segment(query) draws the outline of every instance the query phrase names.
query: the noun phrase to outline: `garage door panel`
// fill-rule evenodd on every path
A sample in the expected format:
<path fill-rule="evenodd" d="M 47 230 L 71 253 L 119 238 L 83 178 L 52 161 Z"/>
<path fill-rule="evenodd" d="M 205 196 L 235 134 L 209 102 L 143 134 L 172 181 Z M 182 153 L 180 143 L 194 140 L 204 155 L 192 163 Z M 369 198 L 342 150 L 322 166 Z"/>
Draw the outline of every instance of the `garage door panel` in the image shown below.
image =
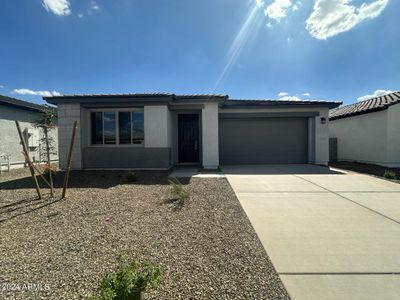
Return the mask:
<path fill-rule="evenodd" d="M 258 118 L 256 119 L 219 119 L 220 155 L 220 160 L 222 164 L 246 164 L 269 163 L 307 163 L 308 135 L 308 122 L 307 118 Z"/>

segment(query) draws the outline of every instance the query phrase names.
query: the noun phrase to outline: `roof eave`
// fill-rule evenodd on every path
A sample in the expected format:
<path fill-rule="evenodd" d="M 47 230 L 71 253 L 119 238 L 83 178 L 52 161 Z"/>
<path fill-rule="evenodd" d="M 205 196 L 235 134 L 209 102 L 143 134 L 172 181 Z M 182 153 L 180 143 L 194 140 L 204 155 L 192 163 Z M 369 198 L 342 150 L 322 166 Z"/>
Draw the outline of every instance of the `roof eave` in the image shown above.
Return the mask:
<path fill-rule="evenodd" d="M 228 109 L 263 108 L 277 108 L 294 107 L 298 108 L 313 107 L 325 107 L 331 109 L 339 107 L 343 103 L 339 101 L 335 102 L 321 102 L 323 101 L 317 102 L 318 101 L 300 102 L 296 101 L 279 103 L 279 100 L 269 102 L 264 102 L 254 103 L 256 102 L 248 103 L 242 103 L 246 101 L 245 99 L 244 101 L 236 104 L 231 102 L 229 104 L 225 103 L 220 107 L 224 109 Z"/>
<path fill-rule="evenodd" d="M 59 96 L 43 97 L 43 100 L 51 104 L 55 105 L 74 102 L 79 103 L 93 103 L 122 102 L 143 103 L 141 104 L 152 103 L 164 103 L 168 104 L 173 103 L 179 103 L 183 102 L 188 103 L 211 102 L 223 103 L 228 99 L 228 95 L 196 95 L 192 96 L 188 95 L 160 94 L 156 94 L 152 95 L 148 94 L 126 95 L 123 94 L 119 95 L 71 95 Z"/>

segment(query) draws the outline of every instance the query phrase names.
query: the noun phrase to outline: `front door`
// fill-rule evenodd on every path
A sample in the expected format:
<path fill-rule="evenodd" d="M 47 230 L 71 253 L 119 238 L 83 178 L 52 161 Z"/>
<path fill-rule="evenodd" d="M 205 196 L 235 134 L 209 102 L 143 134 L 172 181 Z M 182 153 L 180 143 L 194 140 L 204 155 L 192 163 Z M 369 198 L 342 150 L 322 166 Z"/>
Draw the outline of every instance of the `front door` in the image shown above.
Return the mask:
<path fill-rule="evenodd" d="M 199 163 L 199 119 L 197 114 L 178 114 L 178 131 L 179 163 Z"/>

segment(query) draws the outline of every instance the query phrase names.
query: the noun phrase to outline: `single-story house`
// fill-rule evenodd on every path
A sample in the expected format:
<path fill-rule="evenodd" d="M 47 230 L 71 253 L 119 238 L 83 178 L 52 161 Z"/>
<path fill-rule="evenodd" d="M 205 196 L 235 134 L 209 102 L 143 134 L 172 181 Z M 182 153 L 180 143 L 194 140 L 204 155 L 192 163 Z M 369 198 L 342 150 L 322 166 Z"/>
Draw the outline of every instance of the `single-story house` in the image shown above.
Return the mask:
<path fill-rule="evenodd" d="M 5 96 L 0 95 L 0 166 L 3 171 L 9 168 L 18 168 L 26 166 L 25 158 L 22 152 L 22 147 L 20 143 L 20 139 L 15 124 L 15 120 L 19 121 L 29 152 L 32 162 L 39 162 L 45 157 L 45 153 L 42 153 L 44 149 L 44 145 L 41 145 L 41 139 L 42 135 L 41 130 L 35 126 L 35 121 L 41 117 L 41 111 L 46 107 L 44 106 L 21 100 Z M 49 132 L 54 141 L 54 148 L 58 149 L 57 128 Z M 58 160 L 57 154 L 55 154 L 51 157 L 54 162 Z"/>
<path fill-rule="evenodd" d="M 400 92 L 395 92 L 390 94 L 330 110 L 329 116 L 330 122 L 330 136 L 337 139 L 337 155 L 339 161 L 353 161 L 376 164 L 388 167 L 400 167 Z"/>
<path fill-rule="evenodd" d="M 59 143 L 60 163 L 61 168 L 65 168 L 67 151 L 70 141 L 73 122 L 77 120 L 79 127 L 73 152 L 73 169 L 116 169 L 127 168 L 150 169 L 167 169 L 175 165 L 196 164 L 208 169 L 214 169 L 223 164 L 250 164 L 307 163 L 327 165 L 329 158 L 328 110 L 339 106 L 342 102 L 326 101 L 235 100 L 230 100 L 226 95 L 179 95 L 164 93 L 151 94 L 89 95 L 71 95 L 44 97 L 47 102 L 58 106 Z"/>

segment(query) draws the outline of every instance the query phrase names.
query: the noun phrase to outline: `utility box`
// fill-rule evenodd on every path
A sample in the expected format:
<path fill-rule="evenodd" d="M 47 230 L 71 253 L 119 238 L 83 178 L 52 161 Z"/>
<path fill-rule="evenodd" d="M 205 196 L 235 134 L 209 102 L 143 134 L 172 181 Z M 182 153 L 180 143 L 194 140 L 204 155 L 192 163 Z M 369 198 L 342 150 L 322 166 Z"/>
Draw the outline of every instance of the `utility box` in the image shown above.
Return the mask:
<path fill-rule="evenodd" d="M 25 139 L 28 147 L 31 148 L 35 148 L 39 147 L 39 130 L 36 128 L 26 128 L 24 131 Z"/>
<path fill-rule="evenodd" d="M 329 141 L 329 162 L 331 162 L 333 163 L 338 161 L 338 143 L 337 138 L 330 138 Z"/>

